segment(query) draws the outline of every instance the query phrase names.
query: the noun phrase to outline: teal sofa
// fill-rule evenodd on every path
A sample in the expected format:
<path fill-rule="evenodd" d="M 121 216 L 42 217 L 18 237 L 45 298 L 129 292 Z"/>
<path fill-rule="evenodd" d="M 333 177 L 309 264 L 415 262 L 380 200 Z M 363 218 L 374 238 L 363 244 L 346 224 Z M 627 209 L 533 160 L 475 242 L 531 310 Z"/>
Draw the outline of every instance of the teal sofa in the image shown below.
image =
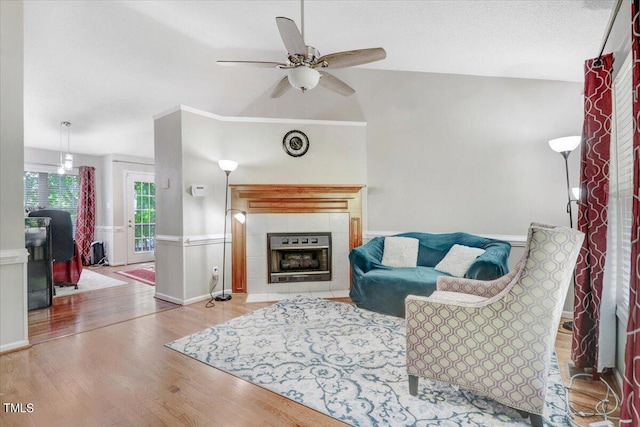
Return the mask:
<path fill-rule="evenodd" d="M 417 264 L 416 268 L 395 268 L 386 266 L 381 263 L 384 250 L 384 237 L 376 237 L 363 245 L 355 248 L 348 254 L 351 265 L 352 279 L 350 297 L 358 307 L 377 312 L 405 318 L 405 298 L 409 295 L 428 296 L 435 291 L 438 276 L 450 276 L 433 269 L 445 256 L 454 244 L 480 248 L 485 250 L 468 269 L 465 278 L 481 280 L 492 280 L 505 275 L 508 271 L 507 262 L 511 248 L 508 242 L 486 238 L 462 232 L 437 234 L 410 232 L 395 235 L 395 236 L 416 238 L 419 242 Z"/>

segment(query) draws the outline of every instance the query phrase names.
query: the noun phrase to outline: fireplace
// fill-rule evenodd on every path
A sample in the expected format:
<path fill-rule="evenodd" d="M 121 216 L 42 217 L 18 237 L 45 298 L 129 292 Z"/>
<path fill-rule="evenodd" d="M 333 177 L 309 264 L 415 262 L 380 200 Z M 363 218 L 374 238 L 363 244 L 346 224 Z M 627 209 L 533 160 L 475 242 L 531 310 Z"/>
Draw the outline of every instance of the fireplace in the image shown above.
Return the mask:
<path fill-rule="evenodd" d="M 268 283 L 322 281 L 331 281 L 331 233 L 326 232 L 314 233 L 267 233 L 267 242 Z"/>
<path fill-rule="evenodd" d="M 349 290 L 349 271 L 348 254 L 351 249 L 362 244 L 362 226 L 361 191 L 364 185 L 308 184 L 231 184 L 231 206 L 235 209 L 247 211 L 247 223 L 232 221 L 232 288 L 234 293 L 257 293 L 288 292 L 308 289 L 312 291 Z M 306 231 L 317 232 L 330 231 L 332 237 L 331 264 L 331 281 L 325 281 L 269 283 L 267 252 L 268 243 L 266 237 L 267 233 L 276 232 L 284 232 L 296 233 Z M 307 218 L 308 216 L 316 218 L 303 226 L 298 218 Z"/>

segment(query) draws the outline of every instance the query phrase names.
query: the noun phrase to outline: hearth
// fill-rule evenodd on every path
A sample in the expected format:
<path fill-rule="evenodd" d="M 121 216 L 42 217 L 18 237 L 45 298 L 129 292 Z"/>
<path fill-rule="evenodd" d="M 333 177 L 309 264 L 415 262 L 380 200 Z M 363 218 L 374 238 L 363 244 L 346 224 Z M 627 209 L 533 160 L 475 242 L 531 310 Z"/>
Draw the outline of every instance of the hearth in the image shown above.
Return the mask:
<path fill-rule="evenodd" d="M 295 282 L 320 281 L 331 281 L 331 233 L 325 232 L 319 233 L 267 233 L 267 240 L 268 249 L 267 253 L 268 273 L 268 283 Z"/>

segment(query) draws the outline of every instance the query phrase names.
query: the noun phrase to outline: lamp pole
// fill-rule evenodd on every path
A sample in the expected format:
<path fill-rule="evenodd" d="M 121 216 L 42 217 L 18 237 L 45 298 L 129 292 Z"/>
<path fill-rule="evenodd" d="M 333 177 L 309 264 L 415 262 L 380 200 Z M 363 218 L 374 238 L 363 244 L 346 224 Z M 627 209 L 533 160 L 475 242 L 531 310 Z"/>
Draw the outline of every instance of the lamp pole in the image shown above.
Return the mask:
<path fill-rule="evenodd" d="M 222 275 L 222 294 L 215 297 L 215 301 L 227 301 L 231 299 L 231 295 L 225 293 L 226 253 L 227 218 L 228 210 L 228 191 L 229 185 L 228 185 L 230 173 L 236 169 L 238 165 L 237 162 L 230 160 L 219 160 L 218 163 L 220 169 L 224 171 L 226 175 L 225 188 L 224 220 L 223 243 L 223 252 Z"/>
<path fill-rule="evenodd" d="M 568 158 L 571 152 L 572 151 L 564 151 L 560 153 L 563 157 L 565 162 L 566 182 L 567 188 L 567 195 L 568 199 L 567 206 L 567 210 L 569 217 L 570 228 L 573 228 L 573 223 L 572 208 L 571 203 L 572 201 L 571 196 L 571 192 L 569 176 L 568 162 Z"/>
<path fill-rule="evenodd" d="M 223 249 L 223 254 L 222 277 L 222 294 L 216 296 L 215 301 L 228 301 L 233 297 L 229 294 L 225 294 L 225 289 L 226 255 L 226 245 L 227 225 L 228 203 L 228 184 L 229 176 L 232 170 L 224 170 L 226 175 L 225 188 L 225 203 L 224 214 Z"/>
<path fill-rule="evenodd" d="M 569 216 L 570 227 L 573 228 L 573 218 L 571 202 L 572 202 L 570 185 L 568 163 L 568 158 L 572 151 L 576 149 L 581 144 L 582 137 L 578 135 L 579 136 L 569 136 L 555 139 L 548 141 L 549 145 L 552 150 L 559 153 L 563 156 L 565 164 L 566 181 L 567 189 L 567 196 L 568 200 L 566 209 Z M 568 321 L 563 323 L 562 327 L 569 330 L 573 329 L 573 321 Z M 571 278 L 575 288 L 575 273 Z"/>

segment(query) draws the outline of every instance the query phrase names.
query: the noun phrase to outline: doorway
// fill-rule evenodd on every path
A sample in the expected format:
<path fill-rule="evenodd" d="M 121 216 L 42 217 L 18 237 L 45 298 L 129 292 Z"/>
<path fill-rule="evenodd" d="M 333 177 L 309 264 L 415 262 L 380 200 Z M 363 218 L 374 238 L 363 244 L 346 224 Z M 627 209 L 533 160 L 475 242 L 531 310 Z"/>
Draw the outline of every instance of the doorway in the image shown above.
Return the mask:
<path fill-rule="evenodd" d="M 155 223 L 156 219 L 155 188 L 154 173 L 130 172 L 126 172 L 126 210 L 127 232 L 127 264 L 146 262 L 150 262 L 155 260 L 154 249 L 155 251 Z"/>

